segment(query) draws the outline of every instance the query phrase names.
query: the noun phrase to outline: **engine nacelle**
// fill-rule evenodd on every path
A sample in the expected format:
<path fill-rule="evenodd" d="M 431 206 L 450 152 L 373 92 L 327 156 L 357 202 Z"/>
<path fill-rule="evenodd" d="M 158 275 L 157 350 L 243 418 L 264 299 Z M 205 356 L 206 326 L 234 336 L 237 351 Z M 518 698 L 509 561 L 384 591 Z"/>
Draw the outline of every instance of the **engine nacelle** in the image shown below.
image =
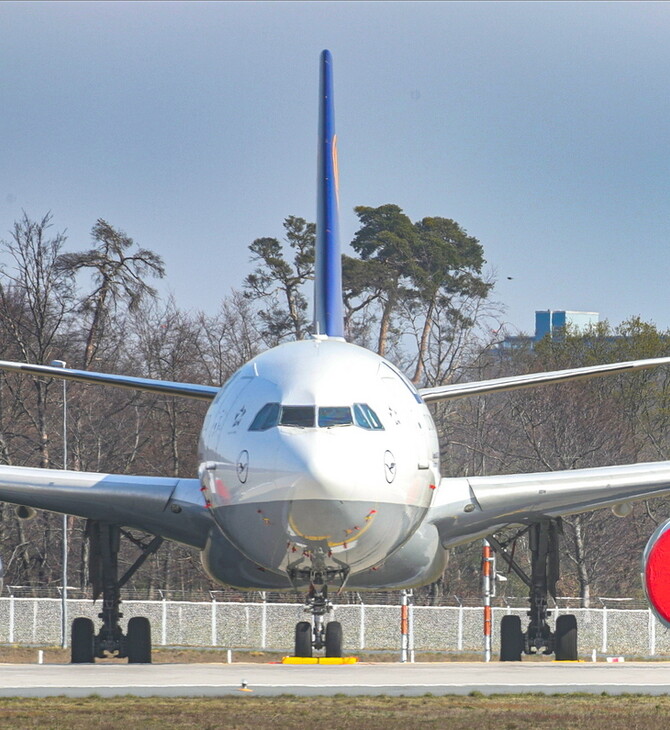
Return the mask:
<path fill-rule="evenodd" d="M 643 554 L 642 579 L 646 595 L 652 610 L 661 623 L 670 628 L 670 519 L 659 526 L 650 537 Z"/>

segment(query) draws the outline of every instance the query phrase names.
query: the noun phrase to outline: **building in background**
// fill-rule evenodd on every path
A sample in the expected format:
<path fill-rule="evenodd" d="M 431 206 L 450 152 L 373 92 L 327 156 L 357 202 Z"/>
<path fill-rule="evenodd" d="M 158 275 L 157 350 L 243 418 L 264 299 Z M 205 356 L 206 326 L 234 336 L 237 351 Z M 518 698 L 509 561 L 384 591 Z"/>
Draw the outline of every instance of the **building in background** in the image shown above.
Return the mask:
<path fill-rule="evenodd" d="M 536 310 L 535 315 L 535 334 L 533 339 L 536 343 L 548 334 L 552 336 L 558 331 L 568 328 L 572 331 L 587 331 L 598 324 L 599 318 L 599 312 L 594 312 L 559 310 Z"/>
<path fill-rule="evenodd" d="M 595 312 L 564 310 L 535 310 L 535 332 L 533 336 L 524 335 L 508 336 L 497 345 L 495 349 L 502 353 L 523 347 L 531 348 L 546 336 L 555 337 L 567 328 L 574 332 L 586 332 L 599 323 L 599 313 Z"/>

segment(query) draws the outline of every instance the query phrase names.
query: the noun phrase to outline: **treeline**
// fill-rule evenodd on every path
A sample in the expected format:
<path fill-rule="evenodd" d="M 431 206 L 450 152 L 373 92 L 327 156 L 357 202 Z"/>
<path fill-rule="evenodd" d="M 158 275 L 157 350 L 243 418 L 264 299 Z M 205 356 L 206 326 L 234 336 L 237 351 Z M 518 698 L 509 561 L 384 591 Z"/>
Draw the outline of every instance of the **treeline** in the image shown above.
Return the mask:
<path fill-rule="evenodd" d="M 530 473 L 670 459 L 670 368 L 661 367 L 647 370 L 464 400 L 452 409 L 440 411 L 438 419 L 443 432 L 443 471 L 463 474 Z M 557 587 L 563 596 L 579 597 L 583 606 L 589 606 L 596 596 L 643 598 L 640 569 L 643 548 L 657 524 L 670 516 L 670 502 L 664 498 L 633 504 L 631 514 L 621 519 L 607 509 L 564 517 L 561 558 L 562 578 Z M 566 331 L 544 339 L 533 348 L 482 354 L 479 359 L 481 377 L 567 368 L 670 355 L 670 331 L 660 331 L 653 325 L 634 317 L 614 328 L 605 321 L 587 332 Z M 479 572 L 480 545 L 473 545 L 454 550 L 442 585 L 431 588 L 464 595 Z M 526 595 L 526 590 L 515 576 L 501 564 L 497 567 L 509 580 L 501 586 L 506 595 Z M 523 561 L 526 554 L 526 537 L 521 537 L 515 555 Z"/>
<path fill-rule="evenodd" d="M 0 348 L 2 359 L 46 364 L 59 359 L 71 367 L 170 380 L 220 384 L 262 347 L 248 300 L 236 292 L 222 302 L 218 312 L 211 315 L 180 310 L 173 299 L 160 300 L 152 284 L 166 273 L 160 256 L 135 244 L 131 238 L 101 219 L 92 227 L 92 248 L 77 252 L 67 251 L 65 235 L 54 232 L 50 214 L 35 222 L 24 215 L 0 246 L 4 266 L 0 272 Z M 197 442 L 205 409 L 200 402 L 69 382 L 67 386 L 67 467 L 76 470 L 193 477 L 197 472 Z M 63 381 L 4 372 L 0 376 L 0 464 L 63 468 Z M 18 519 L 13 505 L 1 504 L 0 531 L 6 585 L 47 587 L 61 585 L 61 517 L 41 511 L 31 520 Z M 194 590 L 209 587 L 196 553 L 168 543 L 146 563 L 135 583 L 146 589 Z M 88 559 L 84 520 L 70 518 L 69 585 L 86 587 Z M 137 554 L 131 544 L 126 544 L 119 559 L 129 565 Z"/>
<path fill-rule="evenodd" d="M 161 299 L 153 286 L 167 273 L 160 255 L 136 245 L 128 235 L 101 219 L 92 228 L 90 249 L 70 251 L 65 235 L 54 230 L 50 214 L 37 221 L 24 215 L 0 244 L 0 358 L 39 363 L 64 360 L 69 367 L 215 385 L 223 384 L 238 367 L 265 348 L 309 334 L 311 281 L 314 274 L 314 225 L 293 215 L 284 221 L 283 238 L 258 238 L 250 244 L 251 272 L 212 315 L 180 308 L 174 298 Z M 343 256 L 346 337 L 393 360 L 420 386 L 601 362 L 670 354 L 670 334 L 634 319 L 613 330 L 605 324 L 588 334 L 567 332 L 532 349 L 509 351 L 497 345 L 505 337 L 500 306 L 491 300 L 493 277 L 485 273 L 483 246 L 452 219 L 434 217 L 412 222 L 397 205 L 356 208 L 360 226 L 351 243 L 355 256 Z M 434 409 L 442 441 L 443 474 L 452 475 L 541 471 L 666 458 L 670 428 L 670 372 L 662 370 L 600 378 L 579 384 L 548 386 L 513 394 L 468 399 Z M 197 440 L 206 406 L 187 400 L 98 386 L 67 383 L 67 467 L 79 470 L 193 477 L 197 472 Z M 575 596 L 640 594 L 637 565 L 645 539 L 667 510 L 664 501 L 635 506 L 634 518 L 618 520 L 608 510 L 565 518 L 562 593 Z M 0 463 L 58 468 L 63 467 L 63 382 L 4 372 L 0 374 Z M 18 519 L 13 505 L 0 505 L 0 533 L 6 585 L 61 585 L 61 517 L 43 512 L 30 521 Z M 167 542 L 132 579 L 144 591 L 197 591 L 214 588 L 201 570 L 197 553 Z M 423 590 L 431 596 L 447 593 L 469 598 L 479 594 L 479 544 L 451 550 L 449 566 L 440 582 Z M 70 518 L 70 585 L 86 587 L 88 559 L 83 519 Z M 507 594 L 524 595 L 524 589 L 509 575 Z M 129 543 L 119 557 L 128 564 L 135 558 Z"/>

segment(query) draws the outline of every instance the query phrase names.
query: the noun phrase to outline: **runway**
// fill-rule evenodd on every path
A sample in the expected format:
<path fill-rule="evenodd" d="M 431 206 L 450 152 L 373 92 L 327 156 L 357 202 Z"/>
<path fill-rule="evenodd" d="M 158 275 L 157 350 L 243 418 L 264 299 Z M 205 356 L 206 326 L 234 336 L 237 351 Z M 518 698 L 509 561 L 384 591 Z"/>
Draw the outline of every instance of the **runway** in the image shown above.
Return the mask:
<path fill-rule="evenodd" d="M 252 664 L 56 665 L 0 664 L 0 696 L 46 697 L 59 695 L 82 697 L 94 694 L 107 697 L 123 695 L 143 696 L 273 696 L 284 694 L 307 696 L 344 694 L 349 696 L 364 695 L 417 696 L 429 693 L 434 695 L 465 694 L 475 691 L 485 694 L 533 692 L 613 694 L 634 693 L 657 695 L 670 693 L 670 662 L 644 662 L 616 664 L 594 663 L 422 663 L 414 664 L 364 663 L 346 666 L 299 666 L 268 664 Z"/>

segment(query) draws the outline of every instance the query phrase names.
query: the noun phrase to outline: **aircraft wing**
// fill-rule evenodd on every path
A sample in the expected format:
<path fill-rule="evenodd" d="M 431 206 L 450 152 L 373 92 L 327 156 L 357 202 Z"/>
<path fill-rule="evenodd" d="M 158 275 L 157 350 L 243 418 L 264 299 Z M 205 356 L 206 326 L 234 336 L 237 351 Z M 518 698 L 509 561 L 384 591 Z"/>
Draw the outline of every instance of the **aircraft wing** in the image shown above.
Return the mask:
<path fill-rule="evenodd" d="M 198 548 L 203 549 L 213 522 L 202 495 L 199 479 L 186 479 L 123 475 L 8 466 L 0 466 L 0 501 L 61 513 L 69 514 L 142 530 Z"/>
<path fill-rule="evenodd" d="M 193 398 L 209 401 L 213 400 L 219 391 L 219 387 L 135 377 L 94 372 L 43 365 L 30 364 L 8 361 L 0 361 L 0 370 L 15 371 L 39 376 L 39 375 L 83 382 L 108 385 L 130 389 L 141 390 L 170 395 Z"/>
<path fill-rule="evenodd" d="M 445 478 L 441 480 L 428 516 L 428 521 L 436 525 L 443 547 L 449 547 L 491 534 L 511 524 L 524 524 L 536 522 L 543 518 L 553 518 L 670 494 L 670 461 L 537 473 L 477 477 Z"/>
<path fill-rule="evenodd" d="M 544 384 L 578 380 L 611 373 L 618 373 L 650 368 L 670 363 L 670 357 L 657 358 L 605 364 L 592 366 L 498 378 L 489 380 L 451 384 L 429 388 L 419 389 L 419 393 L 427 403 L 470 396 L 519 389 Z"/>

